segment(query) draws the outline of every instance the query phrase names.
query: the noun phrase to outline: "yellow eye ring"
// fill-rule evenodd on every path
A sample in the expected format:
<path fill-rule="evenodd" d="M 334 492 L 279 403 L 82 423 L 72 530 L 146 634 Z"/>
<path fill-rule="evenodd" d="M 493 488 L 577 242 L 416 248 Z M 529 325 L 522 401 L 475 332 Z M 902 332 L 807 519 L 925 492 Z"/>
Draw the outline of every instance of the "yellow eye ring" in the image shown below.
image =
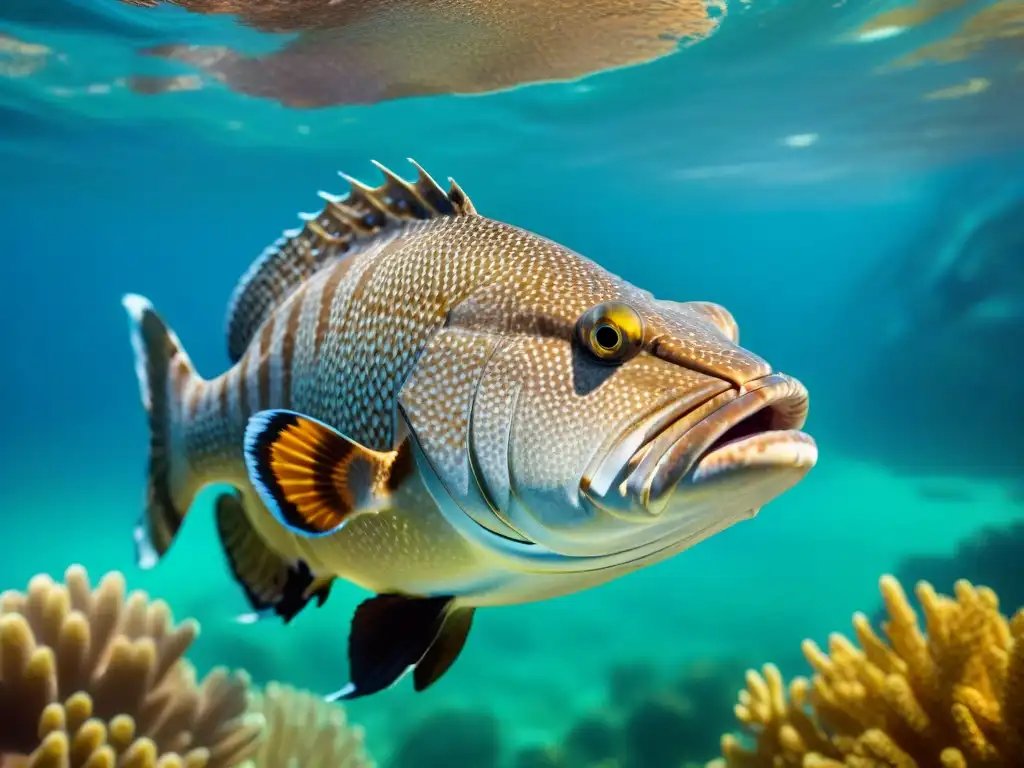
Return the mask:
<path fill-rule="evenodd" d="M 591 308 L 581 316 L 577 324 L 577 336 L 582 345 L 601 362 L 620 363 L 634 356 L 642 348 L 644 333 L 643 321 L 639 314 L 630 306 L 621 302 L 612 301 L 603 303 Z"/>

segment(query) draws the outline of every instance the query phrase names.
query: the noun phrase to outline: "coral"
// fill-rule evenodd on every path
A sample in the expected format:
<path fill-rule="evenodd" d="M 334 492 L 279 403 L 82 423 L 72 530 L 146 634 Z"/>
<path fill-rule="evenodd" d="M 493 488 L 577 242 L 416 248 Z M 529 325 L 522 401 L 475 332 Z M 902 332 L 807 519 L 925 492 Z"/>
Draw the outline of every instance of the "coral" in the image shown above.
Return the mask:
<path fill-rule="evenodd" d="M 728 725 L 721 713 L 726 713 L 735 691 L 730 681 L 738 666 L 730 659 L 714 660 L 697 660 L 686 666 L 671 684 L 644 697 L 627 709 L 624 724 L 624 758 L 622 762 L 625 768 L 677 768 L 692 763 L 701 764 L 716 748 L 719 734 Z"/>
<path fill-rule="evenodd" d="M 471 768 L 496 768 L 499 764 L 501 753 L 501 736 L 497 718 L 490 712 L 455 709 L 444 709 L 429 715 L 413 726 L 403 739 L 389 763 L 392 768 L 452 768 L 457 766 Z"/>
<path fill-rule="evenodd" d="M 517 752 L 511 764 L 516 768 L 684 768 L 690 765 L 701 765 L 717 746 L 719 733 L 728 726 L 728 706 L 734 694 L 732 675 L 738 666 L 733 659 L 701 660 L 686 666 L 677 677 L 664 680 L 656 667 L 645 661 L 620 662 L 609 669 L 608 701 L 603 707 L 586 714 L 569 728 L 558 744 L 528 746 Z"/>
<path fill-rule="evenodd" d="M 175 624 L 167 604 L 137 591 L 126 597 L 124 576 L 115 572 L 107 574 L 93 591 L 84 567 L 69 567 L 62 585 L 41 574 L 30 581 L 27 593 L 7 592 L 0 596 L 0 762 L 5 767 L 147 768 L 152 767 L 227 768 L 254 754 L 262 729 L 262 718 L 247 716 L 248 678 L 219 668 L 197 683 L 195 671 L 182 657 L 199 632 L 196 622 Z"/>
<path fill-rule="evenodd" d="M 564 768 L 570 764 L 560 748 L 552 746 L 538 746 L 534 745 L 523 748 L 516 752 L 511 762 L 511 768 Z"/>
<path fill-rule="evenodd" d="M 621 757 L 623 735 L 620 723 L 607 712 L 598 711 L 585 716 L 574 724 L 566 734 L 562 749 L 570 766 L 595 766 L 607 761 L 619 761 Z"/>
<path fill-rule="evenodd" d="M 703 724 L 698 707 L 687 697 L 671 692 L 664 692 L 647 697 L 630 711 L 625 722 L 626 759 L 625 764 L 629 768 L 675 768 L 683 764 L 687 756 L 692 754 L 693 743 L 709 730 Z"/>
<path fill-rule="evenodd" d="M 958 543 L 952 553 L 935 555 L 914 555 L 903 558 L 895 568 L 894 574 L 901 583 L 915 583 L 921 580 L 929 581 L 937 590 L 951 589 L 958 576 L 974 583 L 983 583 L 997 592 L 1003 611 L 1012 612 L 1024 605 L 1024 579 L 1020 578 L 1020 553 L 1024 547 L 1024 519 L 1004 525 L 986 526 Z M 873 620 L 884 620 L 884 606 L 871 613 Z"/>
<path fill-rule="evenodd" d="M 840 634 L 831 635 L 828 655 L 809 640 L 803 644 L 804 653 L 815 672 L 811 679 L 795 678 L 786 690 L 779 670 L 769 663 L 760 675 L 751 669 L 735 710 L 740 722 L 757 743 L 749 752 L 731 734 L 722 738 L 723 761 L 731 768 L 853 766 L 857 768 L 879 766 L 965 768 L 969 766 L 1024 766 L 1024 609 L 1009 620 L 999 612 L 996 593 L 962 579 L 955 584 L 955 598 L 937 594 L 928 582 L 919 582 L 916 591 L 925 618 L 925 633 L 898 580 L 888 575 L 879 580 L 889 619 L 882 627 L 888 643 L 877 635 L 864 615 L 855 613 L 853 622 L 860 648 Z"/>
<path fill-rule="evenodd" d="M 622 707 L 629 707 L 637 703 L 646 695 L 656 691 L 659 687 L 658 670 L 654 665 L 645 660 L 633 660 L 617 663 L 610 668 L 608 674 L 608 692 L 609 700 Z"/>
<path fill-rule="evenodd" d="M 263 713 L 268 727 L 267 737 L 252 760 L 243 764 L 243 768 L 371 768 L 374 764 L 364 748 L 364 731 L 347 723 L 345 710 L 309 693 L 276 683 L 269 683 L 261 693 L 253 696 L 251 711 Z"/>

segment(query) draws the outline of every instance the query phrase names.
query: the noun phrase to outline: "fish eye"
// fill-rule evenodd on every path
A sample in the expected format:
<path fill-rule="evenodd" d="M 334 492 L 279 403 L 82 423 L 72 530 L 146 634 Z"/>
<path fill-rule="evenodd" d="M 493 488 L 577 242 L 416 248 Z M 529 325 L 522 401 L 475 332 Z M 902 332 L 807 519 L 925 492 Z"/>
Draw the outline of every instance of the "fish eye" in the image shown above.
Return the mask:
<path fill-rule="evenodd" d="M 577 335 L 580 342 L 587 349 L 601 362 L 620 363 L 634 356 L 641 348 L 643 341 L 643 321 L 639 314 L 630 306 L 621 302 L 605 302 L 590 309 L 581 316 L 577 324 Z"/>

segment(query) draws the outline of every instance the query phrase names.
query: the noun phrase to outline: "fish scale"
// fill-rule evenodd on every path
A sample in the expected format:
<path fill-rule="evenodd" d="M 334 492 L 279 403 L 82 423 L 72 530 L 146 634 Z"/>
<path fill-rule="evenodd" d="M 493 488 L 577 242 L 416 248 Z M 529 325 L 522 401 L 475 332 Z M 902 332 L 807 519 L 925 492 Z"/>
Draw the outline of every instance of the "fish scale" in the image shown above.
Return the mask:
<path fill-rule="evenodd" d="M 272 245 L 245 273 L 230 302 L 227 325 L 232 368 L 208 381 L 197 374 L 180 342 L 141 296 L 126 296 L 139 379 L 151 429 L 148 501 L 135 535 L 141 564 L 153 566 L 171 545 L 196 493 L 208 483 L 227 483 L 235 489 L 218 497 L 214 511 L 222 552 L 255 613 L 291 620 L 311 601 L 323 604 L 335 579 L 344 578 L 375 593 L 354 614 L 348 652 L 353 681 L 337 694 L 348 698 L 376 693 L 412 669 L 415 689 L 430 687 L 455 661 L 478 607 L 539 600 L 579 591 L 658 562 L 745 518 L 800 480 L 817 459 L 813 441 L 799 430 L 807 414 L 807 390 L 738 344 L 738 326 L 729 311 L 713 303 L 661 301 L 553 240 L 481 215 L 454 181 L 446 193 L 417 165 L 417 181 L 407 182 L 388 171 L 377 189 L 351 179 L 347 197 L 324 195 L 325 207 Z"/>

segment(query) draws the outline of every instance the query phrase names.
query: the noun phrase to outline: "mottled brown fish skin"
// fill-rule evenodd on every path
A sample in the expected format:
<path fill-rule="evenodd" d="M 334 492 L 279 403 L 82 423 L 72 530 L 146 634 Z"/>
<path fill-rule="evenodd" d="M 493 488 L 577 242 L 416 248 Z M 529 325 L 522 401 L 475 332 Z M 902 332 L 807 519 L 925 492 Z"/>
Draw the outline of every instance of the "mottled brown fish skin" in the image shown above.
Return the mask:
<path fill-rule="evenodd" d="M 168 399 L 181 409 L 170 416 L 165 449 L 171 458 L 169 504 L 183 517 L 196 490 L 209 483 L 230 483 L 238 489 L 247 515 L 262 539 L 285 561 L 300 559 L 316 574 L 341 576 L 376 592 L 459 595 L 466 604 L 480 605 L 540 599 L 581 589 L 671 555 L 709 533 L 679 527 L 670 517 L 649 528 L 578 499 L 586 468 L 627 425 L 689 398 L 732 397 L 773 371 L 766 361 L 737 345 L 738 329 L 731 315 L 716 304 L 660 301 L 563 246 L 514 226 L 480 216 L 456 185 L 446 198 L 422 173 L 417 187 L 389 176 L 382 193 L 357 186 L 346 200 L 335 199 L 256 263 L 233 300 L 228 327 L 234 366 L 212 381 L 198 377 L 172 333 L 168 357 L 182 373 L 171 380 Z M 360 516 L 330 536 L 309 539 L 284 528 L 260 500 L 246 471 L 243 443 L 250 417 L 270 409 L 288 409 L 324 423 L 370 451 L 391 452 L 411 439 L 419 469 L 395 487 L 387 512 Z M 576 338 L 577 320 L 601 302 L 620 302 L 636 311 L 643 328 L 639 354 L 612 367 L 588 356 Z M 481 546 L 483 531 L 509 541 L 512 553 Z M 807 402 L 798 398 L 789 426 L 802 424 Z M 617 548 L 638 548 L 634 559 L 608 560 Z M 172 530 L 159 536 L 157 556 L 169 546 Z M 529 561 L 541 549 L 552 552 L 548 560 Z M 452 507 L 473 523 L 453 519 Z"/>
<path fill-rule="evenodd" d="M 147 507 L 135 533 L 140 565 L 151 567 L 170 546 L 198 490 L 211 482 L 232 484 L 215 505 L 218 538 L 230 571 L 257 615 L 271 612 L 289 622 L 312 600 L 326 601 L 333 579 L 343 577 L 376 593 L 356 607 L 348 642 L 350 682 L 328 699 L 364 697 L 389 688 L 411 669 L 415 691 L 429 688 L 451 667 L 465 645 L 476 608 L 546 599 L 586 589 L 671 556 L 747 517 L 800 481 L 817 459 L 814 442 L 800 431 L 807 413 L 807 390 L 738 344 L 738 327 L 730 312 L 713 303 L 660 301 L 567 248 L 523 229 L 481 216 L 456 183 L 445 193 L 420 167 L 416 182 L 407 182 L 381 166 L 386 181 L 374 190 L 352 179 L 347 198 L 325 197 L 327 207 L 270 247 L 244 275 L 229 304 L 227 332 L 231 369 L 209 382 L 198 375 L 179 341 L 142 296 L 126 296 L 139 383 L 151 430 Z"/>

